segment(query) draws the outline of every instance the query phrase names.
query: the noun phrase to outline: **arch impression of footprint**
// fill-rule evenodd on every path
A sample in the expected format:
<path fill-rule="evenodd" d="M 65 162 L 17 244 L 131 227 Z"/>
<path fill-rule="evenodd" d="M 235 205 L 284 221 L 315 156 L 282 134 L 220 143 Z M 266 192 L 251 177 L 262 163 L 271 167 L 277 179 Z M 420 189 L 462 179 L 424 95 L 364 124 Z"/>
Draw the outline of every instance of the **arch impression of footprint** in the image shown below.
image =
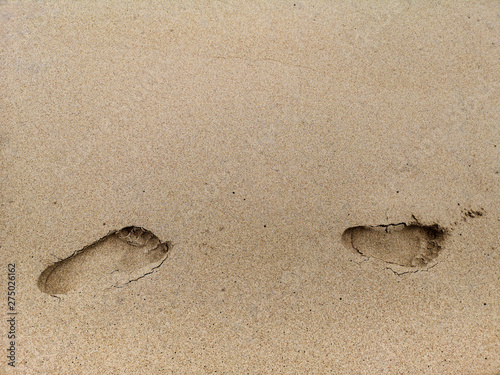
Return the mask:
<path fill-rule="evenodd" d="M 426 226 L 419 224 L 408 224 L 402 223 L 395 225 L 365 226 L 360 226 L 349 228 L 345 231 L 342 237 L 344 244 L 348 247 L 352 248 L 362 255 L 379 259 L 389 263 L 396 264 L 407 267 L 420 267 L 425 266 L 431 261 L 437 257 L 442 248 L 442 244 L 445 234 L 445 230 L 437 225 L 430 226 Z"/>
<path fill-rule="evenodd" d="M 132 281 L 141 278 L 160 266 L 167 257 L 170 246 L 169 242 L 162 242 L 151 232 L 140 227 L 130 226 L 110 233 L 104 237 L 70 256 L 47 267 L 38 278 L 38 287 L 42 292 L 50 294 L 64 294 L 83 285 L 97 288 L 120 287 Z"/>

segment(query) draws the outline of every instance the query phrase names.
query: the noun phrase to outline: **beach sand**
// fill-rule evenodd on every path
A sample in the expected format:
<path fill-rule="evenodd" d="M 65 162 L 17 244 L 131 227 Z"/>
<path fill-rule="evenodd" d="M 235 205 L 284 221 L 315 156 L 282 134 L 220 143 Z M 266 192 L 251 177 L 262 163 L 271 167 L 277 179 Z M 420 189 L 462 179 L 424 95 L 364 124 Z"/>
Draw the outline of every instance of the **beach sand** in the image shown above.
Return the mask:
<path fill-rule="evenodd" d="M 499 2 L 364 1 L 360 2 L 149 2 L 96 1 L 92 2 L 5 2 L 1 4 L 1 160 L 2 164 L 0 250 L 3 308 L 1 374 L 500 374 L 499 242 L 500 220 Z"/>

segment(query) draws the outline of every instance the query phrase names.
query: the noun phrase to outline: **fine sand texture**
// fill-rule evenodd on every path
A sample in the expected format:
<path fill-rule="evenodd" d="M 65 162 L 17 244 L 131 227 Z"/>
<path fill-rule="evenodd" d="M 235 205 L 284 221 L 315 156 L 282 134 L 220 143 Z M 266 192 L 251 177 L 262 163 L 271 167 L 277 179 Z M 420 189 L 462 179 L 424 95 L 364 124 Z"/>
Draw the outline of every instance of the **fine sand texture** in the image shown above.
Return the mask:
<path fill-rule="evenodd" d="M 500 3 L 496 1 L 227 1 L 61 1 L 0 1 L 0 160 L 1 164 L 0 223 L 0 290 L 4 293 L 2 307 L 0 374 L 52 375 L 97 374 L 373 374 L 500 375 L 500 182 Z"/>

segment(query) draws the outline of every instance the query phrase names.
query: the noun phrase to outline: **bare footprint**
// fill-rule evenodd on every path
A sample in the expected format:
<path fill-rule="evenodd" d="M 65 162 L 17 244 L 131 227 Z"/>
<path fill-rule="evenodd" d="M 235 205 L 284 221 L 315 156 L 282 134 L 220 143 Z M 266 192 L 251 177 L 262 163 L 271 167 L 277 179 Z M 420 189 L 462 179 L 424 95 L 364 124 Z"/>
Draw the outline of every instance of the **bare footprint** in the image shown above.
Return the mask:
<path fill-rule="evenodd" d="M 42 272 L 38 279 L 38 287 L 42 292 L 50 294 L 65 294 L 72 290 L 83 286 L 95 288 L 120 287 L 131 281 L 142 277 L 159 267 L 167 257 L 170 244 L 166 242 L 161 242 L 152 232 L 139 227 L 131 226 L 110 233 L 101 239 L 86 247 L 67 258 L 51 265 Z"/>
<path fill-rule="evenodd" d="M 403 223 L 402 224 L 382 226 L 360 226 L 347 229 L 342 236 L 345 245 L 354 249 L 361 254 L 370 257 L 377 258 L 386 262 L 396 264 L 407 267 L 420 267 L 425 266 L 431 261 L 436 258 L 441 250 L 444 237 L 445 231 L 437 225 L 433 226 L 426 226 L 418 224 L 412 224 L 408 225 Z"/>

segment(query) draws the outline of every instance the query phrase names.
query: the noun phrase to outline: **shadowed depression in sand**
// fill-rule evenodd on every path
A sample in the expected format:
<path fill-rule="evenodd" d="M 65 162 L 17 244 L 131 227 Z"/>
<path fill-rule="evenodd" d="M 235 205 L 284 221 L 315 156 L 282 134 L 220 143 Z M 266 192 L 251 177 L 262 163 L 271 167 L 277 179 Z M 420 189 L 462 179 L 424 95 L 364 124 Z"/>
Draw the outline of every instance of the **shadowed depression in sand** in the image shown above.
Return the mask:
<path fill-rule="evenodd" d="M 110 233 L 101 239 L 77 252 L 71 256 L 47 267 L 38 278 L 38 287 L 42 292 L 50 294 L 64 294 L 83 285 L 97 288 L 120 287 L 132 281 L 147 275 L 160 266 L 167 257 L 170 246 L 168 242 L 162 242 L 151 232 L 143 228 L 131 226 Z"/>
<path fill-rule="evenodd" d="M 444 230 L 436 226 L 426 226 L 415 224 L 408 225 L 403 223 L 395 225 L 369 226 L 359 226 L 350 228 L 345 231 L 342 237 L 345 245 L 352 248 L 362 255 L 379 259 L 389 263 L 396 264 L 407 267 L 414 267 L 425 266 L 430 262 L 437 257 L 442 248 L 442 244 L 444 237 Z"/>

